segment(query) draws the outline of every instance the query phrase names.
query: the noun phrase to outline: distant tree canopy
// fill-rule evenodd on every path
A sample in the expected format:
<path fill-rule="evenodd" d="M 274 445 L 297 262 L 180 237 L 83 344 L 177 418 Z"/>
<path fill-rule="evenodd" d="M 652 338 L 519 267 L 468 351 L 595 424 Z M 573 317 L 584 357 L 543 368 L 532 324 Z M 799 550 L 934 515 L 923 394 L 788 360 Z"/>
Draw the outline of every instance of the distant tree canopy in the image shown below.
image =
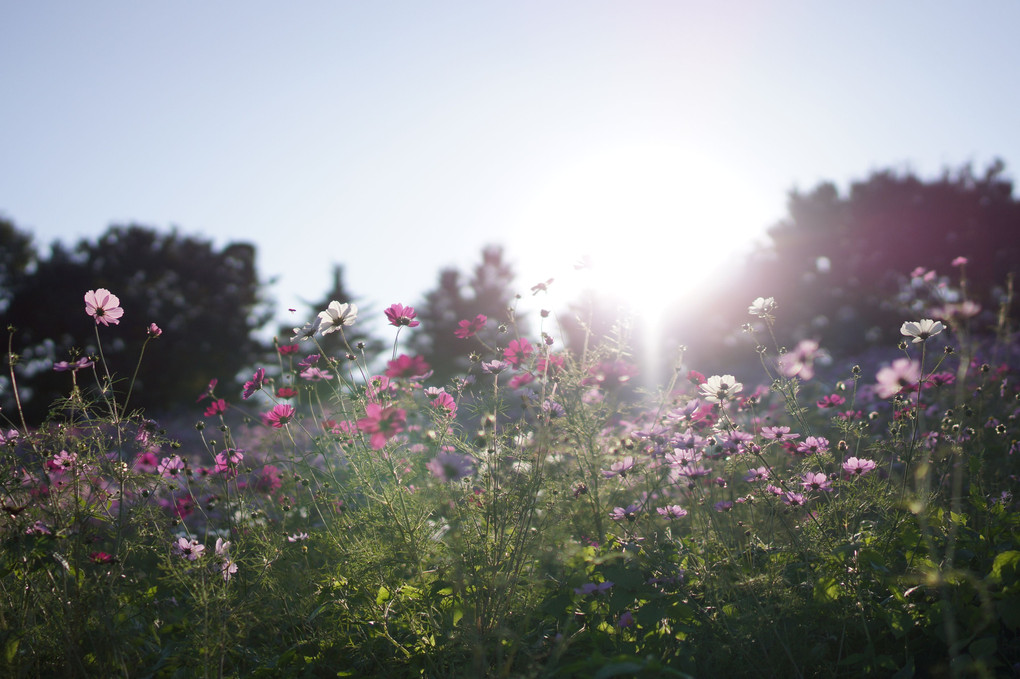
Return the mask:
<path fill-rule="evenodd" d="M 424 302 L 416 307 L 421 326 L 408 333 L 410 353 L 425 355 L 439 381 L 444 381 L 467 370 L 468 356 L 482 348 L 479 338 L 492 347 L 500 343 L 505 347 L 509 338 L 499 333 L 498 327 L 510 320 L 509 312 L 515 296 L 513 288 L 514 272 L 509 263 L 505 261 L 503 249 L 497 246 L 487 246 L 482 253 L 482 260 L 474 269 L 470 279 L 465 282 L 460 271 L 449 267 L 439 273 L 438 287 L 426 294 Z M 459 321 L 475 319 L 480 313 L 488 318 L 487 326 L 478 334 L 478 338 L 460 339 L 455 336 Z M 526 331 L 518 320 L 518 329 L 522 334 Z"/>
<path fill-rule="evenodd" d="M 82 240 L 70 248 L 54 243 L 47 258 L 33 251 L 7 259 L 7 241 L 24 242 L 12 225 L 0 228 L 5 247 L 0 272 L 8 300 L 2 312 L 3 325 L 16 327 L 13 348 L 22 358 L 18 377 L 28 418 L 41 421 L 54 401 L 69 392 L 69 376 L 52 371 L 53 362 L 96 353 L 94 321 L 85 314 L 83 296 L 87 290 L 105 288 L 118 296 L 125 313 L 119 325 L 99 328 L 105 356 L 124 387 L 133 373 L 150 322 L 159 325 L 164 334 L 147 349 L 129 406 L 162 412 L 184 403 L 193 403 L 213 377 L 230 389 L 238 372 L 254 363 L 262 348 L 254 333 L 268 321 L 270 315 L 260 296 L 253 245 L 234 242 L 217 251 L 210 242 L 172 232 L 164 235 L 144 226 L 111 227 L 95 241 Z M 2 396 L 5 411 L 13 404 L 9 388 Z"/>
<path fill-rule="evenodd" d="M 712 321 L 701 326 L 707 347 L 748 320 L 747 305 L 757 296 L 774 296 L 779 305 L 778 320 L 784 341 L 810 337 L 821 339 L 830 349 L 856 353 L 875 343 L 896 344 L 904 311 L 891 301 L 916 267 L 959 275 L 950 263 L 959 255 L 967 258 L 968 289 L 972 297 L 982 304 L 988 318 L 993 316 L 1009 275 L 1020 270 L 1020 207 L 1002 162 L 997 161 L 979 176 L 968 166 L 927 182 L 908 172 L 880 171 L 852 185 L 845 196 L 831 183 L 822 183 L 809 192 L 792 191 L 788 200 L 788 216 L 769 230 L 771 244 L 753 254 L 749 262 L 735 269 L 735 275 L 721 297 L 712 298 Z"/>

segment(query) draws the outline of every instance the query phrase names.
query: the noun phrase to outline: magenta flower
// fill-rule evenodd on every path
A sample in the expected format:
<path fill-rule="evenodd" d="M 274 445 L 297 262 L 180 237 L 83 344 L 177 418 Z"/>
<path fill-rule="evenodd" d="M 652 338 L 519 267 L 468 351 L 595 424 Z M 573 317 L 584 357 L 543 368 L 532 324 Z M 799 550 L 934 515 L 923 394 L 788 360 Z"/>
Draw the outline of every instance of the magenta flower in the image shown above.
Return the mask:
<path fill-rule="evenodd" d="M 951 261 L 951 266 L 956 267 L 965 266 L 968 262 L 968 258 L 963 256 L 958 256 Z"/>
<path fill-rule="evenodd" d="M 392 406 L 385 408 L 377 403 L 370 403 L 365 406 L 366 416 L 357 422 L 359 429 L 364 433 L 370 434 L 370 446 L 377 450 L 383 448 L 388 440 L 403 430 L 406 422 L 406 411 Z"/>
<path fill-rule="evenodd" d="M 406 307 L 400 304 L 393 304 L 384 311 L 385 315 L 391 325 L 398 327 L 404 326 L 411 327 L 416 327 L 420 325 L 419 321 L 415 320 L 416 312 L 413 307 Z"/>
<path fill-rule="evenodd" d="M 861 476 L 875 469 L 877 464 L 873 461 L 868 459 L 854 457 L 850 457 L 842 465 L 843 469 L 851 476 Z"/>
<path fill-rule="evenodd" d="M 333 379 L 333 375 L 328 372 L 316 367 L 309 367 L 299 373 L 299 376 L 304 379 L 309 381 L 316 382 L 325 380 L 327 381 Z"/>
<path fill-rule="evenodd" d="M 214 416 L 226 412 L 228 405 L 224 398 L 223 398 L 212 401 L 203 414 L 207 417 Z"/>
<path fill-rule="evenodd" d="M 279 398 L 286 399 L 294 398 L 297 394 L 297 390 L 291 387 L 287 387 L 279 387 L 276 392 L 276 396 Z"/>
<path fill-rule="evenodd" d="M 479 314 L 472 320 L 461 320 L 458 324 L 458 329 L 454 331 L 454 335 L 459 338 L 464 339 L 471 337 L 484 328 L 487 322 L 487 316 Z"/>
<path fill-rule="evenodd" d="M 504 359 L 513 366 L 516 367 L 529 358 L 535 350 L 526 338 L 511 340 L 504 352 Z"/>
<path fill-rule="evenodd" d="M 750 470 L 744 475 L 744 480 L 748 482 L 752 482 L 768 480 L 770 477 L 770 470 L 766 467 L 759 467 Z"/>
<path fill-rule="evenodd" d="M 616 521 L 621 521 L 625 519 L 629 521 L 635 521 L 637 513 L 641 508 L 639 503 L 632 503 L 625 508 L 623 507 L 617 507 L 610 511 L 611 518 Z"/>
<path fill-rule="evenodd" d="M 86 357 L 84 357 L 73 362 L 62 361 L 54 363 L 53 370 L 58 372 L 69 371 L 67 370 L 74 371 L 94 366 L 94 361 Z"/>
<path fill-rule="evenodd" d="M 238 464 L 244 459 L 243 450 L 235 449 L 226 449 L 219 453 L 215 457 L 214 473 L 221 473 L 236 477 Z"/>
<path fill-rule="evenodd" d="M 816 402 L 817 407 L 821 409 L 835 408 L 845 403 L 845 398 L 838 394 L 831 394 L 823 397 Z"/>
<path fill-rule="evenodd" d="M 790 491 L 782 493 L 782 499 L 785 504 L 792 506 L 802 506 L 805 502 L 805 498 L 803 494 Z"/>
<path fill-rule="evenodd" d="M 105 564 L 110 563 L 114 560 L 111 554 L 100 551 L 90 553 L 89 557 L 92 562 L 96 564 Z"/>
<path fill-rule="evenodd" d="M 783 441 L 799 438 L 800 434 L 790 434 L 790 427 L 784 426 L 768 426 L 761 429 L 761 434 L 764 439 Z"/>
<path fill-rule="evenodd" d="M 246 400 L 263 387 L 265 376 L 265 372 L 264 368 L 259 368 L 254 372 L 252 379 L 244 383 L 242 398 Z"/>
<path fill-rule="evenodd" d="M 282 487 L 282 474 L 278 467 L 274 465 L 265 465 L 260 472 L 257 480 L 255 486 L 258 491 L 267 494 L 271 494 Z"/>
<path fill-rule="evenodd" d="M 87 291 L 84 297 L 86 313 L 94 318 L 97 325 L 101 323 L 108 326 L 112 324 L 119 324 L 119 320 L 123 315 L 124 311 L 120 306 L 119 298 L 104 288 Z"/>
<path fill-rule="evenodd" d="M 403 354 L 388 362 L 385 375 L 390 378 L 424 379 L 430 375 L 430 367 L 422 355 L 418 355 L 413 358 L 405 354 Z"/>
<path fill-rule="evenodd" d="M 274 428 L 282 428 L 292 420 L 295 413 L 295 408 L 286 404 L 279 404 L 271 408 L 273 409 L 263 415 L 264 422 Z"/>
<path fill-rule="evenodd" d="M 448 393 L 444 391 L 436 395 L 436 397 L 431 401 L 431 405 L 435 408 L 440 411 L 446 416 L 452 418 L 456 415 L 457 409 L 457 405 L 453 397 Z"/>
<path fill-rule="evenodd" d="M 150 338 L 154 339 L 159 337 L 163 334 L 163 330 L 155 323 L 150 323 L 147 329 L 147 333 Z"/>

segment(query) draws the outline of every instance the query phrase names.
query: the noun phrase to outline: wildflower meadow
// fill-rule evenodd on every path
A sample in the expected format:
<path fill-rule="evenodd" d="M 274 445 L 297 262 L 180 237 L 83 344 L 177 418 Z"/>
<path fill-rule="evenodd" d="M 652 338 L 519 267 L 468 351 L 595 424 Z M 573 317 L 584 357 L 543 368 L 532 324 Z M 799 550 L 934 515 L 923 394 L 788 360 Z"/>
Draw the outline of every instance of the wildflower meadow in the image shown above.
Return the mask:
<path fill-rule="evenodd" d="M 461 319 L 448 339 L 474 351 L 469 369 L 450 380 L 435 379 L 427 356 L 403 349 L 420 324 L 414 308 L 397 303 L 380 310 L 335 301 L 276 341 L 274 359 L 246 368 L 243 390 L 224 392 L 214 378 L 193 398 L 194 427 L 172 427 L 131 406 L 137 366 L 108 363 L 103 350 L 129 333 L 146 335 L 138 363 L 150 360 L 169 335 L 144 309 L 122 308 L 116 290 L 80 290 L 94 335 L 76 339 L 85 350 L 51 366 L 66 378 L 66 394 L 42 424 L 30 426 L 19 409 L 1 411 L 0 674 L 11 677 L 996 677 L 1020 673 L 1020 552 L 1016 493 L 1020 442 L 1020 349 L 1007 293 L 994 323 L 978 332 L 966 290 L 966 261 L 955 261 L 951 286 L 926 287 L 926 271 L 913 272 L 896 345 L 865 357 L 842 358 L 809 338 L 793 343 L 777 320 L 788 299 L 749 298 L 743 341 L 756 373 L 712 372 L 686 362 L 682 349 L 663 384 L 649 384 L 624 341 L 594 341 L 567 351 L 555 313 L 536 312 L 531 333 L 483 315 Z M 349 338 L 367 313 L 387 323 L 387 345 L 378 354 Z M 18 391 L 18 332 L 10 331 L 7 350 L 11 390 Z"/>

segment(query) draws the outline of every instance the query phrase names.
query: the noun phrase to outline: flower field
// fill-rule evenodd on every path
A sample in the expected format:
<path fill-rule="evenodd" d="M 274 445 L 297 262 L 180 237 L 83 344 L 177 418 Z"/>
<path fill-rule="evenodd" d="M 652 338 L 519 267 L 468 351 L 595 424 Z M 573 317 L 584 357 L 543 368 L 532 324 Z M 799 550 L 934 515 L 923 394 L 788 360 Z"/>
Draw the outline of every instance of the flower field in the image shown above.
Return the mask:
<path fill-rule="evenodd" d="M 785 300 L 749 299 L 746 352 L 760 363 L 757 375 L 703 374 L 680 358 L 664 385 L 647 385 L 626 345 L 593 342 L 577 352 L 564 349 L 553 315 L 543 312 L 532 335 L 501 325 L 495 345 L 479 333 L 494 322 L 482 315 L 461 320 L 450 339 L 475 351 L 469 371 L 444 384 L 433 379 L 428 357 L 403 353 L 401 341 L 419 325 L 414 309 L 397 303 L 375 314 L 389 322 L 391 348 L 378 357 L 345 337 L 366 311 L 336 301 L 276 345 L 275 361 L 253 367 L 241 393 L 220 393 L 214 379 L 196 398 L 194 428 L 173 428 L 131 408 L 134 365 L 108 365 L 102 349 L 134 324 L 147 332 L 146 346 L 167 340 L 158 321 L 121 307 L 115 290 L 88 290 L 83 311 L 95 321 L 94 351 L 53 365 L 67 377 L 67 392 L 43 425 L 30 427 L 19 412 L 0 412 L 0 489 L 3 504 L 0 564 L 0 665 L 10 677 L 706 677 L 1013 676 L 1020 671 L 1020 552 L 1016 497 L 1020 455 L 1020 344 L 1007 312 L 986 332 L 971 327 L 968 300 L 958 294 L 915 300 L 919 315 L 902 319 L 901 343 L 870 363 L 833 356 L 809 338 L 787 347 L 775 315 Z M 17 391 L 17 335 L 12 332 L 8 352 L 12 390 Z M 345 350 L 330 354 L 319 342 L 340 337 Z M 926 272 L 913 275 L 923 291 Z"/>

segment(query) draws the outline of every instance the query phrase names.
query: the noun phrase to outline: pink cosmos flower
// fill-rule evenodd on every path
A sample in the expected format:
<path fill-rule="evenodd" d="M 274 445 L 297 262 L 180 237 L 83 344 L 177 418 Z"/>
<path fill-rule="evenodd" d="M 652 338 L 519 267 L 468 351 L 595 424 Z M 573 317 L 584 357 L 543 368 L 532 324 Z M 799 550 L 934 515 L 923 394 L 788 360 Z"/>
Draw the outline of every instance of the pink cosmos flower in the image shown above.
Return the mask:
<path fill-rule="evenodd" d="M 635 521 L 637 512 L 641 509 L 640 503 L 632 503 L 625 508 L 623 507 L 617 507 L 610 511 L 610 517 L 616 521 L 621 521 L 625 519 L 629 521 Z"/>
<path fill-rule="evenodd" d="M 904 357 L 894 360 L 891 365 L 881 368 L 876 375 L 876 381 L 875 394 L 882 399 L 890 398 L 903 390 L 915 387 L 922 376 L 919 362 Z"/>
<path fill-rule="evenodd" d="M 154 339 L 160 337 L 164 331 L 155 323 L 150 323 L 147 330 L 147 333 L 149 337 Z"/>
<path fill-rule="evenodd" d="M 487 322 L 487 316 L 479 314 L 472 320 L 462 320 L 458 322 L 459 328 L 454 331 L 454 335 L 459 338 L 464 339 L 471 337 L 484 328 Z"/>
<path fill-rule="evenodd" d="M 618 476 L 625 478 L 628 472 L 632 470 L 636 465 L 636 459 L 632 456 L 627 456 L 622 459 L 612 463 L 609 470 L 602 470 L 602 474 L 604 478 L 612 478 Z"/>
<path fill-rule="evenodd" d="M 457 405 L 453 397 L 445 391 L 438 394 L 431 402 L 432 406 L 447 416 L 451 418 L 455 417 L 457 410 Z"/>
<path fill-rule="evenodd" d="M 268 412 L 262 415 L 265 423 L 274 428 L 282 428 L 293 419 L 295 411 L 294 407 L 286 404 L 278 404 Z"/>
<path fill-rule="evenodd" d="M 802 486 L 805 490 L 810 490 L 830 492 L 832 491 L 831 483 L 827 476 L 823 473 L 817 472 L 807 472 L 803 475 Z"/>
<path fill-rule="evenodd" d="M 94 366 L 94 361 L 86 357 L 84 357 L 73 362 L 61 361 L 53 364 L 53 370 L 60 372 L 71 370 L 73 372 L 82 369 Z"/>
<path fill-rule="evenodd" d="M 683 509 L 680 505 L 670 505 L 663 507 L 658 507 L 656 511 L 662 516 L 669 519 L 682 518 L 688 514 L 687 510 Z"/>
<path fill-rule="evenodd" d="M 530 343 L 525 337 L 521 339 L 515 339 L 510 341 L 508 346 L 504 351 L 504 356 L 505 360 L 515 367 L 519 366 L 522 362 L 526 360 L 534 353 L 534 349 Z"/>
<path fill-rule="evenodd" d="M 357 424 L 360 430 L 364 433 L 370 434 L 370 446 L 377 450 L 383 448 L 388 440 L 403 430 L 406 423 L 406 411 L 392 406 L 384 407 L 377 403 L 368 403 L 365 407 L 366 417 L 359 420 Z"/>
<path fill-rule="evenodd" d="M 282 474 L 277 466 L 271 465 L 265 465 L 260 472 L 255 485 L 257 490 L 266 494 L 271 494 L 282 487 Z"/>
<path fill-rule="evenodd" d="M 92 562 L 96 564 L 105 564 L 109 563 L 113 561 L 113 558 L 110 554 L 100 551 L 90 553 L 89 557 Z"/>
<path fill-rule="evenodd" d="M 805 381 L 814 378 L 814 363 L 817 361 L 821 362 L 829 358 L 828 354 L 820 348 L 820 344 L 816 340 L 804 339 L 794 349 L 779 356 L 779 370 L 785 377 L 797 377 Z"/>
<path fill-rule="evenodd" d="M 104 288 L 87 291 L 84 297 L 86 313 L 94 318 L 97 325 L 101 323 L 108 326 L 119 324 L 119 319 L 124 315 L 124 310 L 119 306 L 120 302 L 118 297 Z"/>
<path fill-rule="evenodd" d="M 297 390 L 291 387 L 279 387 L 276 391 L 276 397 L 283 399 L 289 399 L 294 397 L 298 394 Z"/>
<path fill-rule="evenodd" d="M 828 450 L 829 441 L 824 437 L 809 436 L 801 443 L 796 448 L 797 452 L 804 454 L 821 454 Z"/>
<path fill-rule="evenodd" d="M 574 588 L 574 593 L 583 596 L 594 594 L 598 595 L 607 591 L 616 584 L 612 581 L 605 581 L 600 583 L 586 583 L 578 588 Z"/>
<path fill-rule="evenodd" d="M 818 408 L 822 409 L 833 408 L 837 407 L 845 403 L 845 398 L 838 394 L 830 394 L 832 395 L 827 395 L 818 400 L 816 404 Z"/>
<path fill-rule="evenodd" d="M 223 398 L 212 401 L 203 414 L 207 417 L 214 416 L 226 412 L 228 404 Z"/>
<path fill-rule="evenodd" d="M 405 354 L 403 354 L 387 363 L 386 376 L 390 378 L 395 378 L 422 379 L 428 377 L 431 371 L 430 367 L 422 355 L 418 355 L 413 358 Z"/>
<path fill-rule="evenodd" d="M 226 449 L 216 455 L 215 460 L 214 473 L 221 473 L 230 476 L 236 476 L 238 466 L 244 457 L 243 450 L 235 449 Z"/>
<path fill-rule="evenodd" d="M 279 354 L 284 355 L 288 355 L 296 353 L 300 350 L 300 346 L 296 344 L 291 344 L 287 345 L 282 345 L 278 347 Z"/>
<path fill-rule="evenodd" d="M 951 266 L 958 267 L 966 265 L 969 261 L 967 257 L 962 256 L 958 256 L 951 261 Z"/>
<path fill-rule="evenodd" d="M 420 325 L 419 321 L 415 320 L 416 312 L 413 307 L 406 307 L 400 304 L 393 304 L 384 311 L 385 315 L 389 321 L 390 325 L 398 327 L 405 326 L 412 327 L 416 327 Z"/>
<path fill-rule="evenodd" d="M 175 476 L 185 470 L 185 462 L 177 455 L 163 458 L 157 468 L 157 472 L 162 476 Z"/>
<path fill-rule="evenodd" d="M 873 461 L 868 459 L 854 457 L 850 457 L 843 463 L 842 467 L 850 476 L 861 476 L 875 469 L 877 464 Z"/>
<path fill-rule="evenodd" d="M 180 537 L 175 544 L 174 548 L 177 553 L 190 561 L 194 561 L 203 556 L 206 547 L 194 539 L 189 540 L 187 537 Z"/>
<path fill-rule="evenodd" d="M 331 374 L 319 368 L 313 367 L 309 367 L 298 374 L 302 378 L 314 382 L 326 380 L 332 380 L 334 376 Z"/>

